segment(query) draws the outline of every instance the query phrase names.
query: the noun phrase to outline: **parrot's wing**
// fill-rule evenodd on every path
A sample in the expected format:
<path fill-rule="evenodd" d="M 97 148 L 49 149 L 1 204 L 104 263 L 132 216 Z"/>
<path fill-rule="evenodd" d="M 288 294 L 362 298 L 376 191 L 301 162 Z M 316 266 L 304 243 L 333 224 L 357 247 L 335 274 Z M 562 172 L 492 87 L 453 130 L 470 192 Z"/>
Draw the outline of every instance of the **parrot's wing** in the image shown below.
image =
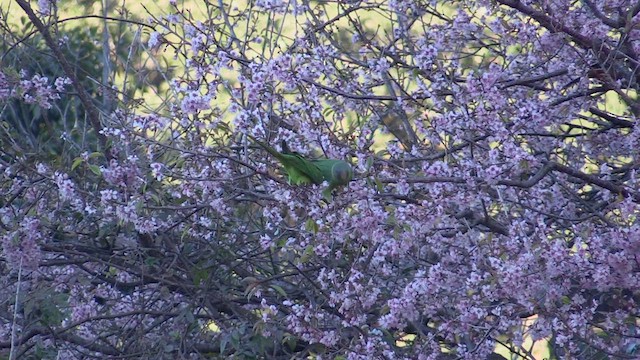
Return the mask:
<path fill-rule="evenodd" d="M 322 173 L 318 167 L 313 162 L 308 160 L 296 153 L 290 154 L 281 154 L 278 158 L 289 175 L 289 180 L 292 185 L 312 184 L 322 184 L 324 180 Z"/>
<path fill-rule="evenodd" d="M 314 164 L 297 153 L 293 152 L 290 152 L 285 142 L 283 148 L 288 153 L 280 153 L 272 147 L 252 137 L 251 138 L 252 140 L 263 148 L 279 161 L 282 165 L 287 173 L 290 185 L 320 184 L 325 180 L 319 168 Z"/>

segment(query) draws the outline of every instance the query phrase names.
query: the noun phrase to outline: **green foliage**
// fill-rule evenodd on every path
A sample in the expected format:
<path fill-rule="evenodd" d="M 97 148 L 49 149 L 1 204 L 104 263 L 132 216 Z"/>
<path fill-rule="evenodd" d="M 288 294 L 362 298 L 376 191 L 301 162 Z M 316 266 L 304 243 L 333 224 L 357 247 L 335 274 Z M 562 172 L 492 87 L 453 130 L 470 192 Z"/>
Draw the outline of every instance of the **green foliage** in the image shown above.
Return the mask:
<path fill-rule="evenodd" d="M 67 139 L 73 139 L 78 150 L 95 141 L 95 134 L 91 134 L 87 125 L 84 121 L 85 112 L 76 96 L 71 91 L 61 95 L 61 99 L 50 109 L 44 109 L 36 104 L 27 104 L 20 99 L 11 100 L 5 105 L 0 113 L 0 119 L 10 131 L 8 135 L 17 142 L 25 151 L 55 156 L 63 151 L 64 142 L 61 136 L 64 132 Z M 58 62 L 51 56 L 42 37 L 38 34 L 28 37 L 32 30 L 32 25 L 28 22 L 18 33 L 27 40 L 16 45 L 8 41 L 0 42 L 0 51 L 4 68 L 15 72 L 24 71 L 28 78 L 36 74 L 46 76 L 52 83 L 57 77 L 67 77 Z M 77 77 L 81 79 L 81 84 L 93 98 L 98 98 L 101 69 L 100 48 L 94 43 L 98 35 L 98 28 L 73 28 L 60 34 L 61 38 L 66 40 L 60 42 L 62 52 L 72 66 Z"/>

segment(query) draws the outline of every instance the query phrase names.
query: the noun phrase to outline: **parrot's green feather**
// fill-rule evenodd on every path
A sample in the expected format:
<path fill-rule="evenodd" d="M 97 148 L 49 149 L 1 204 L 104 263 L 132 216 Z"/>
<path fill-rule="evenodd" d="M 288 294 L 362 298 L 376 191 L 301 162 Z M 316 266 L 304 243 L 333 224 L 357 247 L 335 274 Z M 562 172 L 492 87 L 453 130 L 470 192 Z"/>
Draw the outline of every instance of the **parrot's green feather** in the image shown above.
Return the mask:
<path fill-rule="evenodd" d="M 289 182 L 292 185 L 322 184 L 324 177 L 317 166 L 297 153 L 283 153 L 279 152 L 270 146 L 255 139 L 252 140 L 262 147 L 279 161 L 282 165 L 287 173 Z M 288 148 L 282 147 L 287 151 L 288 151 Z"/>
<path fill-rule="evenodd" d="M 252 137 L 249 137 L 256 143 L 262 147 L 280 162 L 287 173 L 290 185 L 302 185 L 315 184 L 319 185 L 326 181 L 330 185 L 323 191 L 323 195 L 327 201 L 331 201 L 331 194 L 332 190 L 339 186 L 347 185 L 353 179 L 353 171 L 351 166 L 346 161 L 333 159 L 324 159 L 308 160 L 298 153 L 290 151 L 286 143 L 283 140 L 282 145 L 283 152 L 279 152 L 272 147 Z"/>
<path fill-rule="evenodd" d="M 350 165 L 346 161 L 331 159 L 319 159 L 312 161 L 320 170 L 324 178 L 329 184 L 327 188 L 322 193 L 327 202 L 331 201 L 332 197 L 331 193 L 336 187 L 346 185 L 353 179 L 353 171 Z"/>

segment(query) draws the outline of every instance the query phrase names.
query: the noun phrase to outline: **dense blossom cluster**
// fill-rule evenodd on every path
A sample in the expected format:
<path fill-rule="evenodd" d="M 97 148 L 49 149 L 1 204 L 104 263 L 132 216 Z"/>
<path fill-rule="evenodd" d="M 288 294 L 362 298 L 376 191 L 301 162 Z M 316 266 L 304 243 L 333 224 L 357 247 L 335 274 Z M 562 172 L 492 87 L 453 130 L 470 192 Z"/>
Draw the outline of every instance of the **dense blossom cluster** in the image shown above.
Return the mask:
<path fill-rule="evenodd" d="M 640 304 L 640 185 L 638 181 L 640 130 L 636 94 L 640 87 L 640 6 L 629 0 L 575 2 L 567 0 L 354 1 L 331 3 L 262 1 L 246 8 L 202 2 L 208 16 L 196 21 L 191 10 L 171 2 L 170 14 L 152 18 L 148 49 L 158 57 L 168 52 L 184 65 L 168 83 L 167 106 L 155 113 L 127 102 L 102 117 L 102 127 L 92 130 L 107 139 L 105 148 L 83 148 L 68 162 L 5 152 L 1 158 L 0 240 L 2 245 L 0 335 L 0 348 L 27 354 L 38 351 L 70 357 L 131 355 L 150 358 L 205 357 L 388 359 L 485 359 L 496 352 L 528 358 L 632 358 L 640 352 L 637 326 Z M 321 193 L 325 185 L 289 186 L 278 163 L 250 139 L 257 138 L 281 149 L 280 140 L 304 156 L 347 159 L 356 171 L 355 179 L 326 202 Z M 48 108 L 69 79 L 57 79 L 52 87 L 46 77 L 37 75 L 14 83 L 0 71 L 0 102 L 14 97 Z"/>
<path fill-rule="evenodd" d="M 43 108 L 48 109 L 52 107 L 52 103 L 61 98 L 60 95 L 71 82 L 69 78 L 56 78 L 54 82 L 54 86 L 50 85 L 50 80 L 46 77 L 36 74 L 29 78 L 26 72 L 20 72 L 20 80 L 7 75 L 6 73 L 0 72 L 0 101 L 6 101 L 12 98 L 18 98 L 29 104 L 37 104 Z"/>

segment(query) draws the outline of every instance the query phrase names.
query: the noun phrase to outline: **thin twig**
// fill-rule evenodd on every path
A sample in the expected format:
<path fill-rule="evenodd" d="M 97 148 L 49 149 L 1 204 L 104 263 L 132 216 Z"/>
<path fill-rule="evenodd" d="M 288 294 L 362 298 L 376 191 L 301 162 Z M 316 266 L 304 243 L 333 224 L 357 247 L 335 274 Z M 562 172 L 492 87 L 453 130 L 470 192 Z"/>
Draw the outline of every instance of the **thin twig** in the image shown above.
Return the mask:
<path fill-rule="evenodd" d="M 13 360 L 14 358 L 16 347 L 16 329 L 17 317 L 19 305 L 19 301 L 21 278 L 23 257 L 21 255 L 18 271 L 18 275 L 15 298 L 13 319 L 11 333 L 11 347 L 10 351 L 9 360 Z"/>

